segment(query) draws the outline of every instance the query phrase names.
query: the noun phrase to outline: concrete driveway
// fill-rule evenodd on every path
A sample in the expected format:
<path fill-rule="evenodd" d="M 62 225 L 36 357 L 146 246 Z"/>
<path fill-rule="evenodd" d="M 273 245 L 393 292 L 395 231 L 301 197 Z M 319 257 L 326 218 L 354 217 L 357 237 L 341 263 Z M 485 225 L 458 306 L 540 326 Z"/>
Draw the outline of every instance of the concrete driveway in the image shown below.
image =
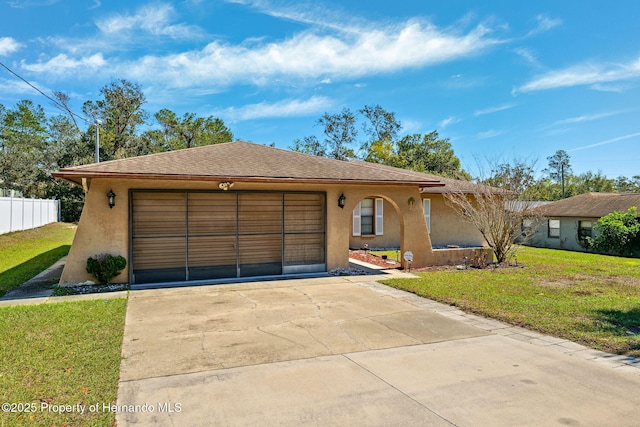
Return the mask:
<path fill-rule="evenodd" d="M 455 309 L 374 283 L 367 276 L 309 279 L 137 291 L 131 291 L 126 320 L 117 413 L 117 426 L 142 425 L 236 426 L 269 425 L 289 426 L 308 425 L 374 426 L 378 425 L 489 426 L 563 425 L 574 426 L 637 425 L 640 406 L 640 370 L 631 360 L 594 351 L 564 340 L 544 336 L 465 314 Z"/>

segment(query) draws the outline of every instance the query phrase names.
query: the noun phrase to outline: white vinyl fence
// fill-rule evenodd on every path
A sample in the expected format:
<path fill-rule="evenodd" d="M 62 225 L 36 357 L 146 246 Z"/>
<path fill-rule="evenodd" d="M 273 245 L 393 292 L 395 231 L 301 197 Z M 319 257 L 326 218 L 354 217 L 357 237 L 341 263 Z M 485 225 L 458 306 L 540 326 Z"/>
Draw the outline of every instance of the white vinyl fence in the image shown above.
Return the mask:
<path fill-rule="evenodd" d="M 12 197 L 0 197 L 0 234 L 39 227 L 46 224 L 59 221 L 60 215 L 60 200 L 38 199 L 31 199 Z"/>

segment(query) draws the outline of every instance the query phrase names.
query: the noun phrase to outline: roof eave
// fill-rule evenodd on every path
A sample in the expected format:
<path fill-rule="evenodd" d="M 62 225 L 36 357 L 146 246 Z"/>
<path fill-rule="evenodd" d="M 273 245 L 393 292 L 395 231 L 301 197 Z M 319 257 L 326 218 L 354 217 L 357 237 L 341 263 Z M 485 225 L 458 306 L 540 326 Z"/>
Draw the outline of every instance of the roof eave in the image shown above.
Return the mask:
<path fill-rule="evenodd" d="M 427 187 L 443 187 L 445 184 L 438 181 L 417 181 L 409 180 L 405 181 L 385 180 L 341 179 L 304 178 L 274 177 L 221 176 L 203 175 L 156 174 L 117 173 L 115 172 L 92 172 L 64 170 L 59 170 L 61 171 L 52 173 L 52 176 L 75 184 L 81 186 L 83 178 L 138 179 L 169 180 L 217 181 L 225 181 L 259 183 L 328 184 L 351 184 L 382 185 L 412 186 Z"/>

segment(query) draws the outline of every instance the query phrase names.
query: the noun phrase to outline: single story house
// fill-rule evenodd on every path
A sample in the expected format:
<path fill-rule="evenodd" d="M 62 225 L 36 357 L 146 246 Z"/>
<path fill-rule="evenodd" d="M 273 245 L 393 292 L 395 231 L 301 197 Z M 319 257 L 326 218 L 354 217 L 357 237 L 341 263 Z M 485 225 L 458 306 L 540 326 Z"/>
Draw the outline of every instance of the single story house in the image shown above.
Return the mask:
<path fill-rule="evenodd" d="M 434 236 L 460 229 L 462 219 L 449 219 L 455 223 L 443 225 L 435 235 L 436 214 L 441 207 L 439 193 L 428 193 L 446 185 L 444 179 L 399 169 L 362 162 L 349 162 L 323 158 L 242 141 L 231 142 L 61 169 L 54 176 L 82 186 L 86 192 L 85 205 L 61 280 L 62 285 L 94 280 L 85 270 L 87 258 L 104 253 L 120 255 L 127 259 L 127 269 L 114 280 L 129 284 L 195 282 L 227 278 L 324 272 L 349 266 L 348 253 L 354 226 L 363 234 L 363 217 L 372 216 L 360 203 L 367 198 L 374 202 L 372 222 L 375 229 L 384 233 L 384 227 L 395 228 L 399 250 L 413 252 L 412 266 L 419 267 L 440 263 L 459 262 L 460 254 L 452 254 L 455 260 L 434 252 L 427 222 L 434 221 Z M 423 211 L 425 194 L 433 200 L 428 218 Z M 360 222 L 356 224 L 354 212 L 360 208 Z M 387 222 L 388 217 L 394 217 L 394 226 Z"/>
<path fill-rule="evenodd" d="M 531 246 L 578 251 L 585 251 L 583 244 L 586 237 L 594 237 L 594 225 L 603 216 L 616 211 L 625 212 L 632 206 L 640 207 L 640 193 L 605 193 L 591 192 L 556 201 L 534 209 L 536 213 L 540 214 L 546 218 L 532 238 L 527 244 Z"/>

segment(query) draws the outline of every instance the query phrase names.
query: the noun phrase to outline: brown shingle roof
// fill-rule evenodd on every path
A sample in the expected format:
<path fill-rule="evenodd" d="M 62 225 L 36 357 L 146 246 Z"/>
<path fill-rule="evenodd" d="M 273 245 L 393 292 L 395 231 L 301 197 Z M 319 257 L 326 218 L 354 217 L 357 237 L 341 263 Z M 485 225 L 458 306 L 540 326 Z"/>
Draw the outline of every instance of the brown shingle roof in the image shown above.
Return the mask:
<path fill-rule="evenodd" d="M 628 208 L 633 206 L 640 207 L 640 194 L 636 193 L 587 193 L 556 201 L 538 208 L 535 210 L 548 217 L 574 217 L 599 218 L 615 211 L 626 212 Z"/>
<path fill-rule="evenodd" d="M 487 187 L 479 185 L 469 181 L 457 179 L 448 178 L 436 175 L 409 170 L 402 170 L 407 174 L 419 179 L 428 179 L 440 181 L 445 186 L 429 187 L 424 188 L 422 192 L 432 194 L 441 194 L 449 191 L 467 193 L 475 193 L 481 190 L 486 191 Z M 356 160 L 351 163 L 358 163 L 367 165 L 371 167 L 379 168 L 383 170 L 390 169 L 398 169 L 394 167 Z"/>
<path fill-rule="evenodd" d="M 242 141 L 225 143 L 192 148 L 61 169 L 52 175 L 80 184 L 82 178 L 105 177 L 139 179 L 178 179 L 225 180 L 263 182 L 289 182 L 358 183 L 433 186 L 442 185 L 439 178 L 419 175 L 397 168 L 375 168 L 361 162 L 351 162 L 329 159 Z"/>

